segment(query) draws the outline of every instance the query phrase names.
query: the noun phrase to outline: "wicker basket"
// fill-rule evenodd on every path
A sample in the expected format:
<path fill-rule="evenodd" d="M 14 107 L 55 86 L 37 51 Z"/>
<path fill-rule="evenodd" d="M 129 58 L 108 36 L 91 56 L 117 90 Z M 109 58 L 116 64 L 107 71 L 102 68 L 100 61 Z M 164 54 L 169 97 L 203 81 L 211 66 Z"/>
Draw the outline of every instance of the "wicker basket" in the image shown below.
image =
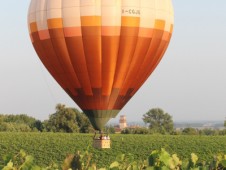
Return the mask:
<path fill-rule="evenodd" d="M 110 148 L 110 139 L 94 139 L 93 142 L 93 147 L 95 148 L 102 149 L 106 148 Z"/>

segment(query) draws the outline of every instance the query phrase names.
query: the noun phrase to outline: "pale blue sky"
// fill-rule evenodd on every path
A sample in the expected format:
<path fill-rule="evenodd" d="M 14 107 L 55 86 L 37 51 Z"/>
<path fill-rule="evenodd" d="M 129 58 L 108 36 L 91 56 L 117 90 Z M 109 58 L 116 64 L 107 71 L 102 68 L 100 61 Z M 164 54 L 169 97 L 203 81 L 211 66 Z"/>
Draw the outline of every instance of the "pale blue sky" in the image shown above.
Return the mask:
<path fill-rule="evenodd" d="M 175 15 L 175 28 L 171 43 L 163 59 L 155 71 L 136 95 L 130 101 L 118 115 L 125 114 L 129 121 L 134 121 L 141 120 L 143 114 L 147 112 L 150 108 L 160 107 L 173 116 L 174 121 L 183 120 L 223 120 L 226 116 L 226 11 L 226 0 L 173 0 Z M 37 56 L 32 46 L 28 35 L 27 24 L 27 11 L 29 4 L 29 0 L 9 0 L 1 2 L 0 19 L 1 24 L 0 39 L 0 82 L 1 86 L 0 91 L 0 113 L 15 114 L 24 113 L 42 120 L 48 118 L 48 115 L 54 112 L 57 103 L 62 103 L 72 107 L 78 107 L 74 103 L 51 77 L 42 65 Z"/>

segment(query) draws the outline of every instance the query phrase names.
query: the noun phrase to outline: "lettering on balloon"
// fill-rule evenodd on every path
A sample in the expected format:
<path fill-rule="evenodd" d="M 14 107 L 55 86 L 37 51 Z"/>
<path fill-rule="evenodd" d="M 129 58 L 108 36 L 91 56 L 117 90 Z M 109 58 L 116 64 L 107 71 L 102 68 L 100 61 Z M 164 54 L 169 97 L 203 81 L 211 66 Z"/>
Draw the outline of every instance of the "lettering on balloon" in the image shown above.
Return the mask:
<path fill-rule="evenodd" d="M 122 15 L 128 15 L 139 16 L 140 14 L 140 9 L 128 8 L 124 9 L 122 9 Z"/>

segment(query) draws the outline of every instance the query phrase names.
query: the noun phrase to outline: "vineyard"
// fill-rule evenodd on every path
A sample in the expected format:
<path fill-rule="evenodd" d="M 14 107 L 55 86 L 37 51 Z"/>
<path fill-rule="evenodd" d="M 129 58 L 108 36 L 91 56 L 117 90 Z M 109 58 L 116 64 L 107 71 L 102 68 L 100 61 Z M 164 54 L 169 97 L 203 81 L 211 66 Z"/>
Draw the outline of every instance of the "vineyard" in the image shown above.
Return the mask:
<path fill-rule="evenodd" d="M 53 162 L 58 164 L 62 164 L 62 162 L 69 153 L 76 153 L 76 151 L 81 151 L 83 152 L 87 150 L 92 154 L 92 161 L 97 162 L 99 167 L 105 167 L 111 164 L 119 154 L 131 154 L 137 160 L 145 160 L 153 150 L 164 148 L 171 154 L 177 153 L 178 156 L 182 159 L 189 158 L 192 152 L 196 153 L 200 160 L 204 160 L 209 161 L 213 159 L 213 155 L 220 153 L 226 153 L 226 136 L 174 136 L 152 135 L 123 135 L 119 134 L 111 135 L 111 140 L 112 142 L 111 149 L 102 150 L 96 149 L 92 147 L 92 134 L 75 134 L 53 133 L 0 133 L 0 163 L 3 155 L 11 154 L 13 155 L 17 153 L 22 149 L 27 153 L 33 156 L 36 164 L 42 166 L 46 166 Z"/>

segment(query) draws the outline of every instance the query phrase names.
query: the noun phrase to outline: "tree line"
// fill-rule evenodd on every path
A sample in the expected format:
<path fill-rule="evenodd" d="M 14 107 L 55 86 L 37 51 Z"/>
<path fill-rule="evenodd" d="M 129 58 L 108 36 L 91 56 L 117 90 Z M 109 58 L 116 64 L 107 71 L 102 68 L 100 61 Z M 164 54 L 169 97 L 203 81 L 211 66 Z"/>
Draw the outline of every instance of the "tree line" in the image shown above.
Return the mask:
<path fill-rule="evenodd" d="M 0 117 L 0 131 L 19 132 L 33 132 L 37 131 L 44 132 L 56 132 L 77 133 L 86 133 L 93 132 L 94 130 L 91 124 L 85 114 L 74 108 L 68 108 L 61 104 L 56 105 L 56 112 L 50 115 L 48 120 L 42 121 L 36 119 L 32 117 L 28 116 L 24 114 L 16 115 L 5 115 L 1 114 Z"/>
<path fill-rule="evenodd" d="M 135 127 L 137 128 L 131 127 L 123 129 L 121 133 L 126 134 L 157 134 L 184 135 L 207 135 L 211 136 L 216 135 L 226 135 L 226 120 L 224 121 L 224 125 L 225 129 L 221 130 L 217 129 L 198 129 L 190 127 L 189 127 L 182 129 L 176 130 L 174 127 L 172 116 L 160 108 L 155 108 L 151 109 L 143 115 L 143 119 L 144 123 L 148 126 L 148 128 L 142 127 Z"/>
<path fill-rule="evenodd" d="M 0 131 L 19 132 L 33 132 L 37 131 L 44 132 L 54 132 L 77 133 L 91 133 L 95 131 L 92 126 L 89 120 L 85 114 L 77 109 L 73 108 L 69 108 L 62 104 L 58 104 L 55 108 L 56 112 L 50 115 L 48 120 L 42 121 L 36 119 L 32 117 L 28 116 L 24 114 L 18 115 L 6 115 L 0 114 Z M 153 108 L 144 114 L 142 118 L 147 127 L 132 127 L 126 128 L 121 131 L 122 134 L 160 134 L 183 135 L 226 135 L 226 129 L 223 130 L 209 129 L 205 129 L 201 130 L 189 127 L 181 130 L 175 130 L 173 121 L 172 116 L 160 108 Z M 104 129 L 109 133 L 115 133 L 115 130 L 113 126 L 108 126 Z M 226 120 L 224 123 L 225 129 L 226 127 Z"/>

